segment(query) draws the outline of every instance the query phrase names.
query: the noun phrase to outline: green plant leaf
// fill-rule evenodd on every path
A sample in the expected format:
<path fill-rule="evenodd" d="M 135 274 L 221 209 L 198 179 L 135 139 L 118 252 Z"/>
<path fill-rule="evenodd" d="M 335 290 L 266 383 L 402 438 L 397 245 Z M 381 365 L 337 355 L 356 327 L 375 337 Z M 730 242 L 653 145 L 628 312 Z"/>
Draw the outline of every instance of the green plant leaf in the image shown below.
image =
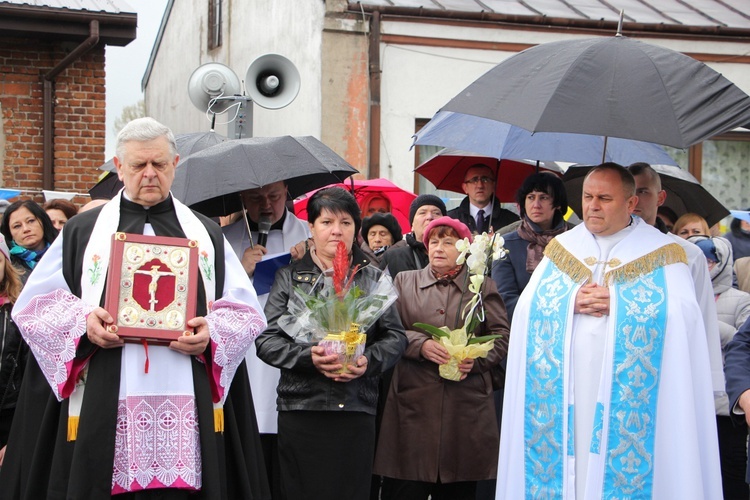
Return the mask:
<path fill-rule="evenodd" d="M 480 337 L 474 337 L 469 339 L 467 343 L 467 345 L 476 344 L 494 340 L 502 337 L 502 335 L 494 334 L 496 335 L 488 335 Z"/>
<path fill-rule="evenodd" d="M 449 337 L 449 333 L 448 333 L 441 329 L 432 325 L 417 322 L 412 325 L 415 327 L 420 328 L 424 330 L 431 335 L 437 337 Z"/>

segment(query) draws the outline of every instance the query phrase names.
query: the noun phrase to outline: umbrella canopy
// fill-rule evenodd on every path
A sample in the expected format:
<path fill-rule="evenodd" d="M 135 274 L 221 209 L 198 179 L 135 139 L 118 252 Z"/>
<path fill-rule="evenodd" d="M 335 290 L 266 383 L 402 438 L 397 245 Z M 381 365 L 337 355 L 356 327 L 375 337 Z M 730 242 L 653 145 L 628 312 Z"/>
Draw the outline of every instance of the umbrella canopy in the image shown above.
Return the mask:
<path fill-rule="evenodd" d="M 453 149 L 443 149 L 417 167 L 415 171 L 423 176 L 440 189 L 463 193 L 463 183 L 466 171 L 473 166 L 479 164 L 488 166 L 492 171 L 496 172 L 496 198 L 502 202 L 514 203 L 516 192 L 526 178 L 536 172 L 551 172 L 561 176 L 563 172 L 562 168 L 554 164 L 543 164 L 539 165 L 535 162 L 498 159 Z"/>
<path fill-rule="evenodd" d="M 731 213 L 715 198 L 688 172 L 678 167 L 658 165 L 652 165 L 653 169 L 659 173 L 662 187 L 667 193 L 666 200 L 664 206 L 670 208 L 679 216 L 691 212 L 702 216 L 710 226 L 714 225 Z M 584 177 L 593 166 L 570 166 L 564 174 L 563 179 L 568 197 L 569 205 L 578 215 L 582 217 L 582 188 Z"/>
<path fill-rule="evenodd" d="M 675 51 L 618 35 L 613 37 L 570 40 L 542 44 L 523 51 L 502 62 L 474 82 L 450 101 L 441 110 L 465 113 L 509 123 L 533 132 L 564 132 L 625 138 L 685 148 L 718 134 L 750 123 L 750 97 L 723 76 L 701 62 Z"/>
<path fill-rule="evenodd" d="M 245 190 L 259 188 L 280 181 L 287 181 L 290 196 L 296 197 L 313 189 L 340 182 L 359 171 L 318 140 L 311 136 L 299 137 L 283 136 L 279 137 L 257 137 L 227 141 L 193 154 L 181 161 L 172 188 L 173 194 L 183 203 L 208 216 L 221 216 L 242 210 L 239 193 Z"/>
<path fill-rule="evenodd" d="M 361 180 L 353 180 L 353 193 L 361 207 L 364 200 L 375 194 L 379 194 L 390 201 L 391 207 L 391 212 L 400 224 L 403 233 L 405 234 L 411 231 L 411 225 L 409 222 L 409 209 L 412 202 L 418 195 L 401 188 L 386 179 L 378 178 L 379 179 Z M 294 201 L 294 210 L 297 216 L 303 220 L 307 220 L 307 203 L 315 190 Z M 334 185 L 352 191 L 352 184 L 347 182 Z M 363 218 L 367 215 L 362 213 Z"/>
<path fill-rule="evenodd" d="M 192 154 L 227 140 L 227 138 L 212 131 L 208 132 L 201 132 L 176 135 L 175 140 L 178 156 L 184 158 Z M 92 199 L 103 198 L 110 199 L 123 187 L 123 183 L 119 179 L 116 172 L 116 168 L 113 158 L 98 168 L 110 173 L 109 175 L 101 175 L 96 185 L 89 190 L 89 194 Z"/>
<path fill-rule="evenodd" d="M 499 121 L 472 115 L 447 111 L 439 111 L 415 136 L 414 144 L 442 146 L 477 153 L 491 157 L 505 159 L 529 159 L 543 161 L 560 161 L 592 165 L 607 161 L 627 165 L 637 162 L 646 162 L 652 164 L 678 165 L 662 147 L 652 143 L 611 137 L 605 143 L 605 136 L 555 132 L 542 132 L 532 133 L 520 127 Z"/>
<path fill-rule="evenodd" d="M 746 222 L 750 222 L 750 212 L 742 210 L 729 210 L 733 218 L 739 219 Z"/>

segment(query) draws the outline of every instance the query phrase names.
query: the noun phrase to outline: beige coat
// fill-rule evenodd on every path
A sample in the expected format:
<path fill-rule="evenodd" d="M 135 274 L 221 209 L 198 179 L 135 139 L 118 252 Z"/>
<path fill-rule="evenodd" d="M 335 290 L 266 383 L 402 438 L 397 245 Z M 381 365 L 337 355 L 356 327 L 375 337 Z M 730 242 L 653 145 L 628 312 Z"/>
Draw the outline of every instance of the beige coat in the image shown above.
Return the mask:
<path fill-rule="evenodd" d="M 397 305 L 409 342 L 406 352 L 396 367 L 389 390 L 383 415 L 373 473 L 393 478 L 436 483 L 439 477 L 442 483 L 491 479 L 496 477 L 499 439 L 493 397 L 491 369 L 499 370 L 499 364 L 507 355 L 509 329 L 505 307 L 493 281 L 487 278 L 483 295 L 487 318 L 478 335 L 503 334 L 487 357 L 476 360 L 472 372 L 461 382 L 448 381 L 439 376 L 438 365 L 424 359 L 420 353 L 422 344 L 431 337 L 411 327 L 416 322 L 455 328 L 456 311 L 472 298 L 465 285 L 466 268 L 451 282 L 446 285 L 437 283 L 429 266 L 423 270 L 400 272 L 394 281 L 400 295 Z"/>

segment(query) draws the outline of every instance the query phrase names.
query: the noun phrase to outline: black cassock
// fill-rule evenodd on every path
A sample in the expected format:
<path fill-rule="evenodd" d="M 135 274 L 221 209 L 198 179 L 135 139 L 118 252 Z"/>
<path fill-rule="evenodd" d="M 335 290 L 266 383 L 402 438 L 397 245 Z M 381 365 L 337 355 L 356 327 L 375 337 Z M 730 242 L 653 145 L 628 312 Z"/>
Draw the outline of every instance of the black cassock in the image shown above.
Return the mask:
<path fill-rule="evenodd" d="M 96 351 L 90 358 L 87 382 L 76 441 L 67 442 L 68 399 L 58 402 L 33 356 L 29 357 L 3 466 L 0 472 L 0 498 L 48 499 L 97 499 L 111 497 L 121 359 L 121 349 L 96 349 L 84 334 L 80 341 L 76 357 L 85 357 Z M 199 424 L 202 468 L 202 488 L 199 492 L 174 489 L 147 490 L 117 495 L 120 499 L 135 498 L 266 499 L 270 497 L 245 361 L 238 367 L 224 405 L 224 433 L 215 433 L 211 391 L 206 366 L 192 356 L 192 369 Z M 81 297 L 80 278 L 83 271 L 83 255 L 101 207 L 73 217 L 63 230 L 64 276 L 72 293 Z M 122 198 L 119 231 L 142 235 L 145 223 L 149 222 L 158 236 L 186 237 L 179 224 L 171 198 L 147 210 Z M 196 214 L 207 229 L 216 250 L 216 297 L 222 297 L 224 278 L 224 249 L 222 233 L 217 225 L 200 214 Z M 205 294 L 200 283 L 197 316 L 206 315 Z"/>

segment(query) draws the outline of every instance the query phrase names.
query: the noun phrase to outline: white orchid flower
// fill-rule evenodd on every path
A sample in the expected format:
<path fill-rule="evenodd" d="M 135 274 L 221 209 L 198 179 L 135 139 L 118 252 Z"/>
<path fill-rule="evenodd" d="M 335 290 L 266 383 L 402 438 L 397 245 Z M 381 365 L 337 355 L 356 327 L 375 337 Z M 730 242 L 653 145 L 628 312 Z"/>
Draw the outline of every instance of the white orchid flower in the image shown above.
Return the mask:
<path fill-rule="evenodd" d="M 470 278 L 469 291 L 474 294 L 479 294 L 481 290 L 481 287 L 484 281 L 485 277 L 483 274 L 478 274 L 476 275 L 471 275 Z"/>
<path fill-rule="evenodd" d="M 478 255 L 472 252 L 469 256 L 466 261 L 470 274 L 475 275 L 484 275 L 486 270 L 486 258 L 484 254 L 480 254 Z"/>
<path fill-rule="evenodd" d="M 456 262 L 457 265 L 461 265 L 465 262 L 466 256 L 470 248 L 470 244 L 468 238 L 463 239 L 458 241 L 455 244 L 456 249 L 460 252 Z"/>

